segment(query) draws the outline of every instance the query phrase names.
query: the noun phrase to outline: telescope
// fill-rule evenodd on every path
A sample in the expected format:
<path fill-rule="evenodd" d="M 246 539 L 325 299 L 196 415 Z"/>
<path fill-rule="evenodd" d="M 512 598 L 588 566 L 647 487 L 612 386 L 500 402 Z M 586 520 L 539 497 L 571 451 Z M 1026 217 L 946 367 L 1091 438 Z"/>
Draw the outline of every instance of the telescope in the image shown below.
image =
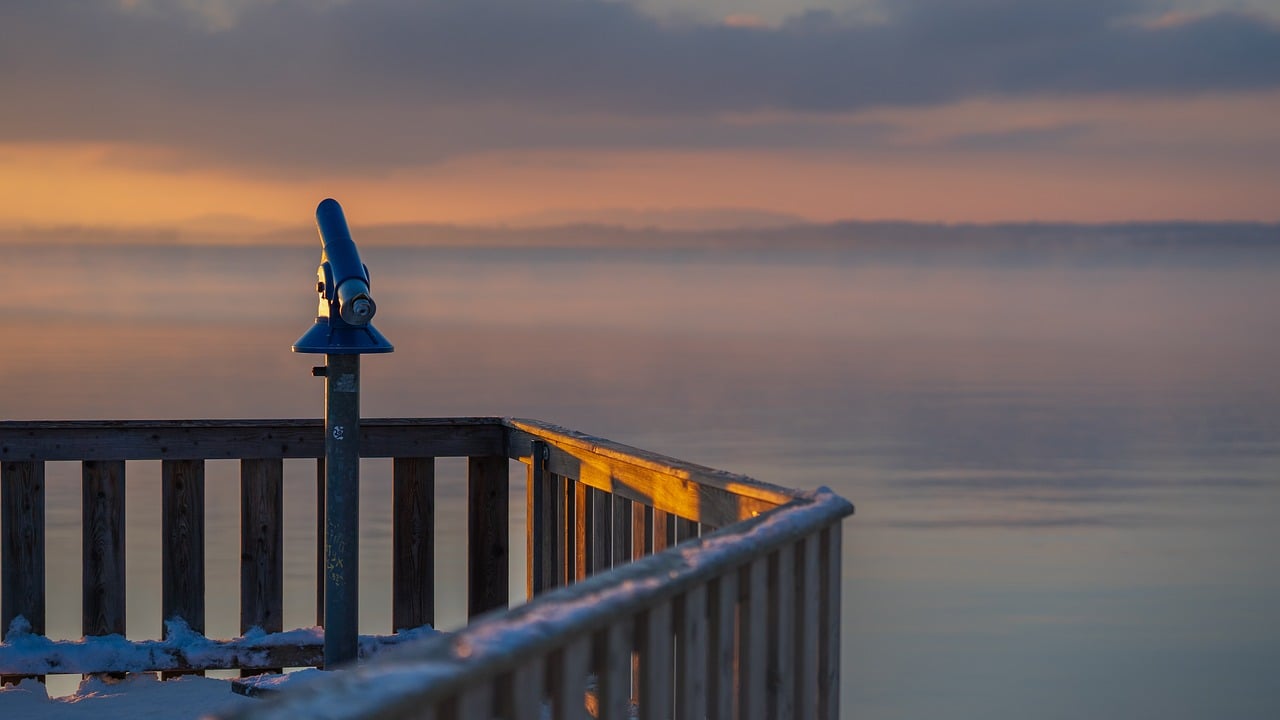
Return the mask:
<path fill-rule="evenodd" d="M 323 612 L 324 640 L 324 665 L 327 670 L 358 659 L 358 529 L 360 438 L 360 354 L 393 352 L 393 346 L 370 324 L 377 307 L 371 295 L 368 268 L 362 263 L 340 205 L 334 199 L 324 199 L 315 212 L 322 250 L 316 289 L 321 299 L 314 325 L 292 345 L 295 353 L 325 353 L 327 364 L 313 368 L 313 375 L 325 377 L 325 442 L 323 506 L 324 532 Z"/>
<path fill-rule="evenodd" d="M 293 346 L 293 351 L 301 353 L 345 354 L 390 353 L 395 349 L 370 323 L 377 309 L 371 294 L 368 269 L 362 262 L 350 232 L 342 209 L 338 202 L 330 198 L 322 201 L 316 211 L 317 226 L 322 244 L 321 263 L 317 272 L 318 280 L 316 288 L 320 298 L 315 324 Z"/>

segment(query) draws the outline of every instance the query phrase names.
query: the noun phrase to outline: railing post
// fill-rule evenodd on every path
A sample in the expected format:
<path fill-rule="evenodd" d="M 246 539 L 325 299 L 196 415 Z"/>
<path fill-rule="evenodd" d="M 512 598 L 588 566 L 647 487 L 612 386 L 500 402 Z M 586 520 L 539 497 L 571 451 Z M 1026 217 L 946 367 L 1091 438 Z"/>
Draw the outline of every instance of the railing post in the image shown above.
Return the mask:
<path fill-rule="evenodd" d="M 612 493 L 592 488 L 590 492 L 591 500 L 590 542 L 591 546 L 591 563 L 588 571 L 592 574 L 607 570 L 612 566 L 611 543 L 613 539 L 613 510 L 612 505 L 616 498 Z"/>
<path fill-rule="evenodd" d="M 612 528 L 613 532 L 612 551 L 612 566 L 619 566 L 631 560 L 632 502 L 614 494 L 613 499 L 613 513 Z"/>
<path fill-rule="evenodd" d="M 278 459 L 246 459 L 241 461 L 241 594 L 240 629 L 243 633 L 256 626 L 268 633 L 282 631 L 283 625 L 283 460 Z M 269 671 L 279 672 L 279 668 L 258 668 L 240 671 L 242 676 Z"/>
<path fill-rule="evenodd" d="M 561 476 L 562 489 L 563 519 L 561 531 L 563 554 L 563 585 L 570 585 L 577 581 L 577 549 L 578 528 L 576 506 L 578 482 L 574 479 L 566 476 Z"/>
<path fill-rule="evenodd" d="M 393 565 L 392 630 L 396 632 L 429 624 L 434 625 L 434 593 L 435 473 L 434 458 L 395 458 L 393 462 Z"/>
<path fill-rule="evenodd" d="M 530 599 L 555 585 L 552 575 L 554 568 L 552 530 L 554 523 L 554 512 L 552 506 L 553 491 L 551 487 L 551 478 L 547 468 L 549 448 L 545 442 L 534 440 L 531 444 L 527 486 L 527 595 Z"/>
<path fill-rule="evenodd" d="M 571 518 L 568 487 L 571 480 L 561 475 L 548 473 L 549 479 L 547 486 L 549 490 L 548 500 L 551 505 L 551 522 L 549 527 L 552 565 L 549 569 L 551 580 L 549 587 L 559 587 L 567 584 L 569 576 L 568 565 L 569 550 L 568 537 L 568 524 Z"/>
<path fill-rule="evenodd" d="M 652 513 L 652 546 L 651 551 L 655 553 L 659 552 L 674 544 L 674 536 L 675 526 L 672 521 L 673 517 L 669 513 L 654 509 Z"/>
<path fill-rule="evenodd" d="M 767 557 L 757 557 L 740 570 L 740 580 L 739 645 L 740 672 L 739 681 L 739 713 L 747 720 L 763 720 L 768 717 L 766 704 L 768 635 L 767 616 L 768 589 L 767 584 Z"/>
<path fill-rule="evenodd" d="M 593 664 L 598 681 L 599 717 L 605 720 L 629 718 L 632 677 L 631 658 L 633 646 L 633 620 L 629 617 L 621 617 L 613 620 L 595 636 Z"/>
<path fill-rule="evenodd" d="M 678 636 L 676 659 L 676 720 L 702 720 L 707 717 L 708 631 L 708 585 L 700 584 L 689 589 L 678 601 L 676 607 L 676 629 Z"/>
<path fill-rule="evenodd" d="M 165 622 L 177 618 L 183 620 L 191 630 L 201 634 L 205 633 L 204 487 L 204 462 L 200 460 L 162 460 L 162 539 L 161 543 L 162 565 L 162 637 L 168 638 L 169 629 Z M 164 673 L 161 677 L 170 677 L 186 673 Z"/>
<path fill-rule="evenodd" d="M 698 537 L 700 533 L 699 523 L 693 520 L 677 516 L 675 519 L 675 526 L 677 535 L 676 539 L 678 543 L 683 541 Z"/>
<path fill-rule="evenodd" d="M 590 523 L 591 517 L 589 505 L 590 500 L 589 489 L 583 482 L 575 481 L 573 485 L 573 566 L 572 572 L 574 583 L 583 580 L 587 577 L 590 565 L 589 551 L 590 547 L 590 537 L 592 530 Z"/>
<path fill-rule="evenodd" d="M 468 617 L 472 617 L 493 609 L 507 606 L 509 599 L 509 536 L 508 461 L 505 456 L 469 457 L 468 466 Z"/>
<path fill-rule="evenodd" d="M 819 623 L 813 620 L 819 617 L 819 605 L 821 590 L 819 580 L 818 534 L 812 532 L 797 544 L 798 556 L 795 584 L 797 600 L 797 611 L 792 622 L 796 636 L 795 688 L 796 698 L 796 716 L 800 718 L 817 717 Z"/>
<path fill-rule="evenodd" d="M 653 508 L 640 502 L 633 502 L 632 507 L 633 516 L 632 521 L 632 559 L 637 560 L 650 554 L 654 551 L 652 528 L 653 524 Z"/>
<path fill-rule="evenodd" d="M 85 636 L 126 634 L 125 589 L 125 461 L 83 461 L 82 467 L 82 631 Z"/>
<path fill-rule="evenodd" d="M 840 670 L 841 562 L 842 528 L 838 521 L 827 526 L 821 533 L 819 556 L 820 591 L 819 616 L 818 717 L 827 720 L 836 720 L 839 709 Z"/>
<path fill-rule="evenodd" d="M 740 652 L 737 645 L 738 587 L 739 571 L 735 569 L 726 572 L 711 583 L 708 601 L 709 606 L 708 657 L 708 710 L 707 717 L 711 720 L 730 720 L 736 717 L 735 706 L 737 691 Z"/>
<path fill-rule="evenodd" d="M 316 625 L 323 628 L 325 624 L 325 590 L 327 579 L 325 570 L 326 564 L 325 550 L 326 544 L 326 460 L 322 457 L 316 461 L 316 569 Z"/>
<path fill-rule="evenodd" d="M 795 543 L 781 547 L 770 555 L 768 561 L 769 593 L 768 621 L 769 647 L 767 660 L 768 698 L 769 717 L 775 720 L 790 720 L 795 717 L 795 678 L 793 670 L 794 647 L 795 641 L 793 620 L 796 608 L 794 592 L 795 558 Z"/>
<path fill-rule="evenodd" d="M 0 640 L 4 640 L 16 616 L 25 617 L 34 634 L 45 635 L 46 610 L 45 559 L 45 490 L 43 462 L 3 462 L 0 466 L 0 524 L 3 528 L 3 535 L 0 539 Z M 0 676 L 0 685 L 17 677 Z"/>
<path fill-rule="evenodd" d="M 640 666 L 639 679 L 639 715 L 642 720 L 666 720 L 671 717 L 674 706 L 672 606 L 670 601 L 662 601 L 640 615 L 636 633 Z"/>

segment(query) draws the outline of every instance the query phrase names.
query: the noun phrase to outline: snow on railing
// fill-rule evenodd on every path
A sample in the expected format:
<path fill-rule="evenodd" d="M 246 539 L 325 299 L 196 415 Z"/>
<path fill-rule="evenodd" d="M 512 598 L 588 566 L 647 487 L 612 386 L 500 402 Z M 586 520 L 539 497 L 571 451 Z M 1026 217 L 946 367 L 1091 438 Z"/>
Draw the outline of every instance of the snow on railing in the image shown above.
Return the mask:
<path fill-rule="evenodd" d="M 393 457 L 392 628 L 434 625 L 435 457 L 467 457 L 467 612 L 473 623 L 457 635 L 407 643 L 367 668 L 338 672 L 304 693 L 282 690 L 282 708 L 310 697 L 342 697 L 324 716 L 408 716 L 533 718 L 548 704 L 558 717 L 580 716 L 590 699 L 600 717 L 741 717 L 836 717 L 838 703 L 841 519 L 854 511 L 850 504 L 826 491 L 809 495 L 532 420 L 493 418 L 363 420 L 359 434 L 362 457 Z M 284 462 L 323 455 L 323 426 L 316 420 L 191 420 L 163 421 L 0 422 L 0 631 L 0 679 L 59 673 L 240 668 L 246 672 L 321 663 L 292 645 L 262 646 L 251 627 L 281 638 L 282 597 L 282 470 Z M 124 640 L 124 462 L 160 459 L 162 496 L 162 617 L 171 622 L 162 641 Z M 80 460 L 84 477 L 83 642 L 45 639 L 45 462 Z M 204 462 L 211 459 L 240 459 L 242 496 L 241 639 L 204 640 Z M 513 459 L 527 465 L 527 603 L 506 614 L 510 552 L 509 464 Z M 22 649 L 46 653 L 42 665 Z M 254 711 L 273 716 L 275 704 Z"/>
<path fill-rule="evenodd" d="M 271 720 L 300 717 L 349 718 L 502 718 L 587 717 L 613 718 L 836 717 L 838 706 L 840 521 L 854 509 L 849 503 L 824 489 L 754 518 L 543 595 L 507 613 L 485 615 L 457 633 L 399 647 L 364 665 L 294 689 L 226 717 L 236 720 Z"/>

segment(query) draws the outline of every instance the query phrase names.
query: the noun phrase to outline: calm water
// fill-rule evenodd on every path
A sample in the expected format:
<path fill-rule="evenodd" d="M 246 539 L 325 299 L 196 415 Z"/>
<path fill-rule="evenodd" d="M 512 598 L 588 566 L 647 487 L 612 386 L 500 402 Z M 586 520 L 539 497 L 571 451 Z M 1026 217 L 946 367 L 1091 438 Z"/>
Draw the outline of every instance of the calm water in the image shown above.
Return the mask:
<path fill-rule="evenodd" d="M 796 487 L 829 486 L 857 503 L 858 515 L 845 526 L 843 704 L 848 717 L 1280 718 L 1280 528 L 1280 262 L 1222 255 L 1213 262 L 995 262 L 979 256 L 923 263 L 836 252 L 728 254 L 664 251 L 367 249 L 382 329 L 397 353 L 365 359 L 365 416 L 517 415 L 541 418 L 656 451 Z M 13 418 L 315 417 L 322 410 L 322 384 L 308 373 L 316 358 L 290 354 L 289 345 L 311 323 L 317 247 L 293 249 L 26 249 L 0 272 L 8 299 L 0 324 L 7 347 L 0 360 L 0 417 Z M 129 629 L 135 638 L 159 635 L 158 464 L 132 463 L 128 483 Z M 50 464 L 50 635 L 79 635 L 79 472 L 76 464 Z M 238 508 L 236 463 L 209 464 L 209 587 L 228 596 L 209 603 L 209 634 L 236 635 Z M 363 473 L 362 631 L 389 631 L 389 466 L 369 461 Z M 313 624 L 314 545 L 312 468 L 292 461 L 286 469 L 287 626 Z M 464 589 L 456 542 L 439 547 L 441 627 L 462 623 Z M 441 461 L 441 532 L 464 538 L 460 519 L 462 464 Z"/>

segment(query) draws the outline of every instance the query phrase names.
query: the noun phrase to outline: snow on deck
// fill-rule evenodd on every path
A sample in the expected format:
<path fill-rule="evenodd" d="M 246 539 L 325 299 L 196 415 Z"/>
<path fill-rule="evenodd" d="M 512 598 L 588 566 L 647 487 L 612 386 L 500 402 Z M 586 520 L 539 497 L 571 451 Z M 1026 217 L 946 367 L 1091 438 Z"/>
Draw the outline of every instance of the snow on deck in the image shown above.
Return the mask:
<path fill-rule="evenodd" d="M 256 627 L 232 640 L 214 640 L 194 631 L 181 619 L 166 621 L 166 639 L 134 641 L 117 634 L 88 637 L 77 641 L 55 640 L 32 633 L 30 623 L 20 615 L 11 623 L 4 643 L 0 643 L 0 666 L 6 674 L 70 674 L 98 671 L 107 668 L 117 672 L 182 669 L 193 666 L 208 667 L 260 667 L 269 665 L 268 652 L 271 648 L 291 646 L 323 645 L 324 631 L 319 626 L 269 634 Z M 360 657 L 372 657 L 385 646 L 437 635 L 431 627 L 425 626 L 389 636 L 360 636 Z"/>

